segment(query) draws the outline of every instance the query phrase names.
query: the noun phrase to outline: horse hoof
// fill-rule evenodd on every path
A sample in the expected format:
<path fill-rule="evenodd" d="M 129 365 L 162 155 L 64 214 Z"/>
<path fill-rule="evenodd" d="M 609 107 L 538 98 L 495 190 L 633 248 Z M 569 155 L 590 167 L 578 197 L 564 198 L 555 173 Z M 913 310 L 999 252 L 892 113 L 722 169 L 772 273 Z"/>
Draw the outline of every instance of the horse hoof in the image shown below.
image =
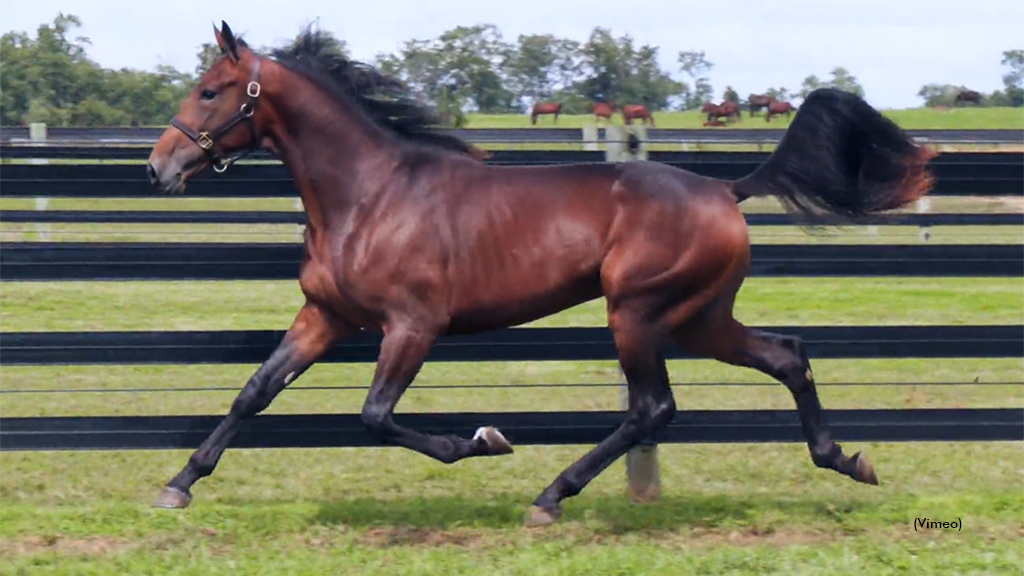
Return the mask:
<path fill-rule="evenodd" d="M 513 447 L 508 441 L 495 427 L 484 427 L 478 428 L 473 438 L 474 440 L 483 439 L 486 443 L 488 447 L 488 455 L 504 455 L 513 453 Z"/>
<path fill-rule="evenodd" d="M 175 488 L 168 486 L 163 489 L 151 505 L 155 508 L 174 509 L 185 509 L 190 503 L 192 498 L 189 494 Z"/>
<path fill-rule="evenodd" d="M 871 485 L 878 485 L 878 479 L 872 465 L 867 458 L 862 452 L 857 452 L 852 458 L 855 464 L 855 468 L 853 478 L 859 482 Z"/>
<path fill-rule="evenodd" d="M 550 510 L 533 504 L 528 511 L 526 517 L 525 525 L 528 527 L 541 527 L 550 525 L 557 521 L 561 514 L 561 509 Z"/>

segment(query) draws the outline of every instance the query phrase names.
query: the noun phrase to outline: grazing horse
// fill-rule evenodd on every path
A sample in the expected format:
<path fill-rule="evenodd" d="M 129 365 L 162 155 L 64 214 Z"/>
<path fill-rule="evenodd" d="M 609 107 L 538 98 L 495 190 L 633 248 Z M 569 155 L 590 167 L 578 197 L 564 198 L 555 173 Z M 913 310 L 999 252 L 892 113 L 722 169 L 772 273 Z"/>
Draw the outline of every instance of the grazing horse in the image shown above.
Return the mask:
<path fill-rule="evenodd" d="M 738 103 L 726 100 L 721 105 L 710 102 L 705 103 L 702 107 L 702 112 L 707 113 L 707 123 L 714 123 L 719 117 L 725 117 L 727 122 L 734 118 L 739 121 L 742 116 Z"/>
<path fill-rule="evenodd" d="M 621 111 L 626 125 L 631 125 L 634 119 L 641 119 L 642 124 L 648 121 L 652 128 L 655 126 L 653 116 L 647 107 L 643 105 L 632 105 L 628 104 L 621 107 Z"/>
<path fill-rule="evenodd" d="M 267 408 L 275 397 L 337 343 L 360 330 L 383 334 L 376 368 L 360 415 L 369 435 L 381 443 L 411 449 L 443 463 L 512 453 L 513 447 L 496 428 L 481 426 L 471 438 L 428 434 L 395 423 L 393 412 L 439 336 L 478 333 L 526 323 L 601 297 L 606 300 L 608 323 L 628 387 L 628 406 L 621 426 L 557 476 L 534 500 L 525 522 L 536 527 L 557 520 L 563 500 L 579 494 L 595 477 L 639 443 L 666 428 L 677 412 L 661 346 L 674 342 L 690 354 L 760 371 L 779 380 L 792 393 L 812 462 L 863 483 L 878 484 L 872 465 L 860 451 L 849 457 L 829 435 L 804 346 L 797 337 L 748 329 L 733 317 L 734 301 L 752 265 L 748 228 L 738 203 L 750 197 L 777 197 L 787 208 L 811 215 L 840 214 L 853 218 L 901 207 L 927 193 L 932 183 L 927 164 L 934 153 L 915 144 L 900 128 L 856 95 L 824 88 L 811 93 L 772 155 L 752 173 L 738 180 L 715 179 L 651 161 L 534 166 L 489 166 L 476 148 L 435 125 L 435 117 L 394 80 L 331 49 L 329 37 L 306 28 L 290 47 L 273 50 L 271 59 L 253 52 L 224 24 L 214 33 L 223 55 L 204 73 L 152 150 L 146 168 L 152 185 L 166 193 L 180 193 L 208 166 L 220 171 L 254 148 L 266 148 L 279 157 L 295 181 L 307 218 L 298 281 L 305 300 L 281 342 L 243 387 L 224 418 L 155 499 L 154 506 L 182 508 L 191 503 L 193 483 L 211 474 L 243 422 Z"/>
<path fill-rule="evenodd" d="M 749 112 L 751 117 L 755 116 L 755 112 L 763 108 L 767 108 L 769 104 L 775 101 L 775 97 L 768 95 L 750 94 L 748 97 Z"/>
<path fill-rule="evenodd" d="M 784 115 L 788 118 L 796 109 L 789 101 L 784 102 L 774 101 L 768 104 L 765 117 L 767 122 L 770 122 L 771 117 L 774 115 Z"/>
<path fill-rule="evenodd" d="M 557 120 L 562 108 L 562 102 L 538 102 L 533 105 L 531 113 L 531 124 L 536 125 L 538 115 L 553 114 L 554 116 L 554 123 L 557 124 Z"/>
<path fill-rule="evenodd" d="M 612 118 L 617 107 L 614 102 L 595 102 L 593 106 L 593 113 L 595 117 L 595 121 L 600 118 L 603 118 L 610 123 Z"/>
<path fill-rule="evenodd" d="M 962 89 L 957 94 L 954 102 L 954 106 L 959 106 L 967 102 L 973 102 L 977 105 L 982 105 L 982 94 L 976 91 L 968 89 Z"/>

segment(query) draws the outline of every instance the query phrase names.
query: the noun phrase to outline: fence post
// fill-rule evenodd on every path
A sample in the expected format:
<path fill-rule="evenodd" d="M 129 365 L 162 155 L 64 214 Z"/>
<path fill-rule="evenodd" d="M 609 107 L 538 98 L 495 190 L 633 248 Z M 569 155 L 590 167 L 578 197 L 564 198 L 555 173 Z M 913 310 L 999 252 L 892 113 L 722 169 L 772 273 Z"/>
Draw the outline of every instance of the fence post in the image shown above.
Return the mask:
<path fill-rule="evenodd" d="M 660 499 L 660 470 L 658 458 L 657 444 L 652 441 L 646 440 L 627 453 L 625 457 L 629 497 L 633 502 L 652 502 Z M 647 134 L 644 125 L 635 125 L 628 127 L 610 124 L 606 129 L 606 162 L 621 162 L 647 159 Z M 620 367 L 620 398 L 623 409 L 628 409 L 628 389 L 625 376 Z M 631 149 L 630 136 L 634 136 Z"/>
<path fill-rule="evenodd" d="M 596 125 L 587 124 L 582 127 L 582 134 L 583 150 L 588 151 L 596 151 L 599 149 L 598 144 L 598 129 Z"/>
<path fill-rule="evenodd" d="M 931 208 L 931 199 L 927 197 L 923 197 L 918 199 L 916 206 L 917 213 L 922 214 L 930 212 Z M 919 237 L 921 241 L 926 242 L 930 240 L 931 236 L 931 226 L 919 226 Z"/>
<path fill-rule="evenodd" d="M 29 124 L 29 143 L 33 146 L 45 146 L 47 142 L 47 124 L 39 122 L 35 122 Z M 42 240 L 47 241 L 50 239 L 50 230 L 48 225 L 44 223 L 36 223 L 34 227 Z M 35 200 L 35 209 L 38 211 L 46 211 L 48 204 L 48 198 L 44 197 L 37 197 Z M 48 165 L 48 160 L 44 158 L 30 158 L 27 163 L 38 165 Z"/>

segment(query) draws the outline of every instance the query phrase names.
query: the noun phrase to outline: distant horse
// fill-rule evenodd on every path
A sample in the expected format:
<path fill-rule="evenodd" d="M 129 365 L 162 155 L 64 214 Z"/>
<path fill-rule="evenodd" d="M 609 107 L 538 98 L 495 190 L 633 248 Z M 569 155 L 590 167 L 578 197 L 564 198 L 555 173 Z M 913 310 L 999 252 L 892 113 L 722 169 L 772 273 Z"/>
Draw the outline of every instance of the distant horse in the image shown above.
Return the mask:
<path fill-rule="evenodd" d="M 533 105 L 531 113 L 531 124 L 536 126 L 538 115 L 554 114 L 554 123 L 557 124 L 557 119 L 562 108 L 562 102 L 538 102 Z"/>
<path fill-rule="evenodd" d="M 610 123 L 617 107 L 614 102 L 595 102 L 593 106 L 593 113 L 595 117 L 595 121 L 600 118 L 603 118 Z"/>
<path fill-rule="evenodd" d="M 653 129 L 654 125 L 654 120 L 652 115 L 646 106 L 642 105 L 632 105 L 629 104 L 621 106 L 621 110 L 625 124 L 627 125 L 631 125 L 634 119 L 640 119 L 642 123 L 648 122 Z"/>
<path fill-rule="evenodd" d="M 272 51 L 271 58 L 254 53 L 223 24 L 214 34 L 223 55 L 204 73 L 152 150 L 146 169 L 152 184 L 165 193 L 183 193 L 188 183 L 211 166 L 220 172 L 253 149 L 266 148 L 278 156 L 292 176 L 308 217 L 297 281 L 306 300 L 281 342 L 243 387 L 224 418 L 154 501 L 154 506 L 182 508 L 190 504 L 193 483 L 212 473 L 243 422 L 267 408 L 279 393 L 340 342 L 361 331 L 383 335 L 375 371 L 360 415 L 369 436 L 380 443 L 404 447 L 444 463 L 512 453 L 513 447 L 496 428 L 481 426 L 471 438 L 424 433 L 395 423 L 392 413 L 440 336 L 473 334 L 526 323 L 604 296 L 609 326 L 630 393 L 623 424 L 559 475 L 534 499 L 526 524 L 543 526 L 559 518 L 562 501 L 580 493 L 597 475 L 645 439 L 655 437 L 675 418 L 676 406 L 662 350 L 671 342 L 690 354 L 756 370 L 778 379 L 792 394 L 813 464 L 867 484 L 878 484 L 875 471 L 862 452 L 847 456 L 823 422 L 809 359 L 799 338 L 749 329 L 733 318 L 734 301 L 751 267 L 750 237 L 739 203 L 753 196 L 778 198 L 789 208 L 814 217 L 829 214 L 857 217 L 898 208 L 922 197 L 932 186 L 926 163 L 934 156 L 857 95 L 829 89 L 812 91 L 773 153 L 750 174 L 737 180 L 715 179 L 656 162 L 590 163 L 536 166 L 489 166 L 480 150 L 436 126 L 436 116 L 418 104 L 400 82 L 331 50 L 331 36 L 305 29 L 291 47 Z"/>
<path fill-rule="evenodd" d="M 707 121 L 711 123 L 715 122 L 718 118 L 725 117 L 727 122 L 733 118 L 740 120 L 742 116 L 738 103 L 730 101 L 724 101 L 721 105 L 710 102 L 705 103 L 702 107 L 702 112 L 707 113 Z"/>
<path fill-rule="evenodd" d="M 751 118 L 755 115 L 755 112 L 763 108 L 767 108 L 770 103 L 775 101 L 775 97 L 768 95 L 750 94 L 748 97 L 748 104 Z"/>
<path fill-rule="evenodd" d="M 787 118 L 797 109 L 788 101 L 784 102 L 774 101 L 768 105 L 765 117 L 767 122 L 770 122 L 771 117 L 774 115 L 780 115 L 784 114 Z"/>
<path fill-rule="evenodd" d="M 973 102 L 977 105 L 981 105 L 983 97 L 982 94 L 976 91 L 967 89 L 963 89 L 957 93 L 954 103 L 954 106 L 959 106 L 967 102 Z"/>

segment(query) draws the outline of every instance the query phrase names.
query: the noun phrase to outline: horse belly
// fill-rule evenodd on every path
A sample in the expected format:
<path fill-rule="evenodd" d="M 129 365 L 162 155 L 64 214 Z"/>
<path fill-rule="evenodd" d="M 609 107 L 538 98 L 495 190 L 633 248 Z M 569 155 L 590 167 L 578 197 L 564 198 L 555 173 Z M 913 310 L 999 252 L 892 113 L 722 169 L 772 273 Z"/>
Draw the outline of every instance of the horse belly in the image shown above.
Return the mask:
<path fill-rule="evenodd" d="M 600 269 L 600 256 L 585 250 L 568 249 L 556 254 L 540 255 L 536 258 L 517 258 L 514 251 L 509 257 L 486 261 L 466 262 L 464 268 L 454 270 L 452 292 L 450 332 L 457 333 L 487 330 L 526 323 L 558 312 L 570 307 L 601 296 Z"/>

